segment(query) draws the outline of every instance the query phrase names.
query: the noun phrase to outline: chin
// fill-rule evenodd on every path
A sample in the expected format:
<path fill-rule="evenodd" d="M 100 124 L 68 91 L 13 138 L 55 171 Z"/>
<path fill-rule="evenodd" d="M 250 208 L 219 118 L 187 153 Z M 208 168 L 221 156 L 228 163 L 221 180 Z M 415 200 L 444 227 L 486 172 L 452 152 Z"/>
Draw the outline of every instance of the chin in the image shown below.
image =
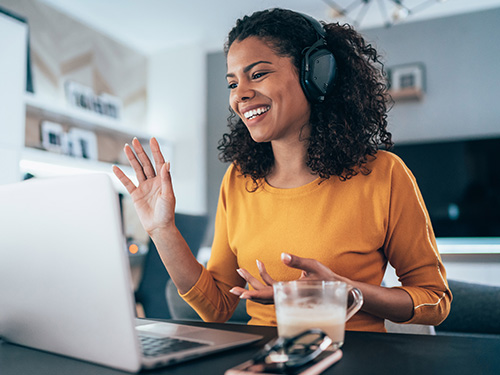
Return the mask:
<path fill-rule="evenodd" d="M 259 135 L 255 135 L 251 133 L 250 134 L 251 138 L 257 143 L 262 143 L 269 142 L 269 140 L 263 136 Z"/>

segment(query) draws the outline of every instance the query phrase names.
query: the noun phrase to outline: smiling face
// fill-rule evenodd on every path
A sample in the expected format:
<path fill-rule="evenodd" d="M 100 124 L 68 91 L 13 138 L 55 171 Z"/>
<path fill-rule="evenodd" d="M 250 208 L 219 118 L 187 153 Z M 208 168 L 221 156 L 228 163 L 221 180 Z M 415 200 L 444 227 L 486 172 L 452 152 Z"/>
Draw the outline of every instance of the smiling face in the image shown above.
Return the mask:
<path fill-rule="evenodd" d="M 291 58 L 277 55 L 263 40 L 256 37 L 249 37 L 241 41 L 235 41 L 230 47 L 227 57 L 227 79 L 230 90 L 230 104 L 235 113 L 239 116 L 247 127 L 251 136 L 256 142 L 284 141 L 298 141 L 303 126 L 308 124 L 310 113 L 310 106 L 304 94 L 300 84 L 297 69 L 293 64 Z"/>

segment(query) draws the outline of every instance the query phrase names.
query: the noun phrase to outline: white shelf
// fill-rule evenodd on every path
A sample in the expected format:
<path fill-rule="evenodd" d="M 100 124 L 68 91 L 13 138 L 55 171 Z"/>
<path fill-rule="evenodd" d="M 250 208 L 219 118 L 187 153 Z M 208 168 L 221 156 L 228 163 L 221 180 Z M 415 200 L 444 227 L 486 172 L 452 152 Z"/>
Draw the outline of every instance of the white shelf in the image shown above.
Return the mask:
<path fill-rule="evenodd" d="M 96 130 L 104 131 L 109 133 L 118 134 L 145 139 L 149 139 L 152 135 L 144 131 L 136 129 L 124 127 L 119 120 L 101 115 L 88 110 L 70 106 L 69 104 L 50 101 L 29 93 L 26 93 L 24 97 L 26 108 L 26 112 L 37 115 L 42 115 L 46 118 L 50 118 L 52 121 L 65 123 L 77 127 L 95 131 Z"/>
<path fill-rule="evenodd" d="M 21 173 L 30 173 L 41 178 L 90 173 L 105 173 L 110 175 L 117 191 L 121 193 L 127 193 L 126 190 L 116 177 L 112 171 L 112 164 L 103 162 L 77 158 L 37 149 L 26 147 L 22 152 L 20 163 L 20 169 Z M 134 171 L 130 166 L 118 165 L 136 185 L 137 182 Z"/>
<path fill-rule="evenodd" d="M 442 237 L 436 239 L 440 254 L 452 255 L 465 254 L 500 254 L 500 237 L 464 237 L 448 238 Z"/>

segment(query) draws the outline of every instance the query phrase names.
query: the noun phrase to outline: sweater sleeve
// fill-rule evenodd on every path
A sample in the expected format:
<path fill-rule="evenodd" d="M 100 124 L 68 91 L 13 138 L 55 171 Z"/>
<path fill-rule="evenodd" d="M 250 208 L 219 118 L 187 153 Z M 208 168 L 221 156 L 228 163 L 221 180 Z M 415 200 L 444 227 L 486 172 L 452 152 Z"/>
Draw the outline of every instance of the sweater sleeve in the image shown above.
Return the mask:
<path fill-rule="evenodd" d="M 395 156 L 395 163 L 392 169 L 388 226 L 385 244 L 385 252 L 389 261 L 394 268 L 401 284 L 401 288 L 409 294 L 413 302 L 413 316 L 407 323 L 438 325 L 446 318 L 450 310 L 452 296 L 446 278 L 446 273 L 436 244 L 435 237 L 427 210 L 415 179 L 411 172 L 401 160 Z"/>
<path fill-rule="evenodd" d="M 194 286 L 187 292 L 181 296 L 200 316 L 204 321 L 211 322 L 225 322 L 231 317 L 239 302 L 239 298 L 228 291 L 235 286 L 245 286 L 245 282 L 237 273 L 238 264 L 237 259 L 230 247 L 228 239 L 227 216 L 227 195 L 229 186 L 228 182 L 233 166 L 230 166 L 223 180 L 220 192 L 216 216 L 214 239 L 212 246 L 210 259 L 206 268 L 204 267 L 198 280 Z"/>

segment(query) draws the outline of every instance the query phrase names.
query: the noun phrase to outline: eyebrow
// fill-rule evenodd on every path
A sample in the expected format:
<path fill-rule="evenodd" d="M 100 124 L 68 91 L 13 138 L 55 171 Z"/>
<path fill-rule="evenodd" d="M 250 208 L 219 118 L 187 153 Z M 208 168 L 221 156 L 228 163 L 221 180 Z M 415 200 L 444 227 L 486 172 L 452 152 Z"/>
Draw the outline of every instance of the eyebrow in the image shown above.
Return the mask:
<path fill-rule="evenodd" d="M 272 64 L 272 62 L 261 60 L 256 62 L 255 62 L 247 66 L 243 69 L 243 72 L 246 73 L 251 70 L 251 69 L 257 65 L 262 64 Z M 236 75 L 232 73 L 228 73 L 227 75 L 226 73 L 226 78 L 235 76 Z"/>

